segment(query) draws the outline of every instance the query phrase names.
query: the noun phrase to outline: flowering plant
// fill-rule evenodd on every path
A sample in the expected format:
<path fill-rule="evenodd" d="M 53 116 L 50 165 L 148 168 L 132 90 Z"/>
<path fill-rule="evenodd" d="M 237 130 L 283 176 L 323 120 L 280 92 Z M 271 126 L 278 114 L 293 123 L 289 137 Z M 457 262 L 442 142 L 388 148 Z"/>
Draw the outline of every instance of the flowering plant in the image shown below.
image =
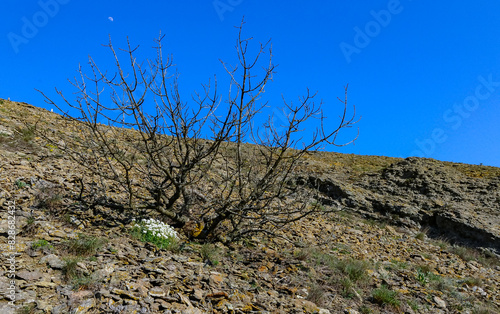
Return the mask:
<path fill-rule="evenodd" d="M 150 242 L 162 249 L 170 249 L 175 244 L 177 244 L 179 238 L 177 232 L 171 226 L 160 221 L 155 219 L 150 218 L 137 222 L 133 219 L 134 223 L 132 226 L 132 234 L 139 238 L 142 241 L 146 242 Z"/>

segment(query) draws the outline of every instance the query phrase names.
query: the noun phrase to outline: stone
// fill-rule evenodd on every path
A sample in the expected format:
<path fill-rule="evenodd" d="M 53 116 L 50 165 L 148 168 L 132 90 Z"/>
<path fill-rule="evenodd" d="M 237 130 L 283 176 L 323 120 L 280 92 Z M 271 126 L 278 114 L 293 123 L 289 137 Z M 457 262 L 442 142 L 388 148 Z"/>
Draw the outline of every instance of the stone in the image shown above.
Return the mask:
<path fill-rule="evenodd" d="M 148 293 L 151 297 L 156 298 L 160 298 L 165 296 L 166 294 L 165 289 L 159 287 L 155 287 L 151 289 L 150 289 Z"/>
<path fill-rule="evenodd" d="M 27 281 L 32 281 L 40 279 L 42 276 L 42 274 L 40 272 L 36 271 L 30 272 L 26 270 L 22 270 L 18 272 L 17 271 L 16 276 L 19 278 L 23 279 Z"/>
<path fill-rule="evenodd" d="M 37 295 L 36 291 L 32 290 L 25 290 L 17 293 L 16 300 L 17 302 L 28 303 L 34 303 L 37 299 Z"/>
<path fill-rule="evenodd" d="M 96 305 L 94 297 L 90 299 L 88 299 L 79 304 L 73 311 L 74 314 L 82 314 L 86 313 Z"/>
<path fill-rule="evenodd" d="M 69 313 L 69 311 L 68 306 L 64 303 L 53 307 L 52 312 L 52 314 L 64 314 Z"/>
<path fill-rule="evenodd" d="M 111 294 L 112 293 L 119 296 L 123 298 L 126 298 L 131 299 L 136 301 L 140 299 L 139 297 L 135 295 L 131 292 L 116 288 L 115 288 L 111 290 Z"/>
<path fill-rule="evenodd" d="M 203 300 L 204 296 L 204 294 L 205 294 L 203 290 L 199 289 L 194 289 L 193 296 L 196 300 Z"/>
<path fill-rule="evenodd" d="M 108 263 L 102 268 L 96 271 L 95 274 L 97 278 L 106 278 L 110 276 L 113 273 L 114 269 L 114 264 L 110 263 Z"/>
<path fill-rule="evenodd" d="M 72 292 L 69 296 L 69 301 L 72 303 L 83 299 L 87 297 L 89 297 L 93 295 L 92 291 L 86 290 L 80 290 L 82 291 Z"/>
<path fill-rule="evenodd" d="M 303 299 L 294 299 L 293 302 L 296 308 L 302 309 L 307 313 L 311 313 L 320 311 L 316 304 L 310 301 Z"/>
<path fill-rule="evenodd" d="M 57 286 L 57 284 L 52 282 L 45 281 L 39 281 L 41 282 L 36 282 L 33 284 L 39 287 L 50 288 L 58 287 Z"/>
<path fill-rule="evenodd" d="M 436 304 L 439 308 L 445 309 L 446 307 L 446 302 L 437 296 L 434 296 L 433 299 Z"/>
<path fill-rule="evenodd" d="M 40 263 L 47 263 L 49 264 L 51 268 L 58 269 L 62 269 L 65 265 L 64 261 L 60 259 L 57 255 L 53 254 L 49 254 L 51 255 L 44 256 L 40 261 Z"/>

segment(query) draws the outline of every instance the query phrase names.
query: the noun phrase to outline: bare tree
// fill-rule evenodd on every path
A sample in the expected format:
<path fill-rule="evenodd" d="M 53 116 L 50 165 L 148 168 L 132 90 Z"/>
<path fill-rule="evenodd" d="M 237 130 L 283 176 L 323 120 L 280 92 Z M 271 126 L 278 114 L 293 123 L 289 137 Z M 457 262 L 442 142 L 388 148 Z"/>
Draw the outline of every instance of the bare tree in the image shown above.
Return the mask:
<path fill-rule="evenodd" d="M 254 58 L 249 57 L 248 48 L 252 38 L 244 38 L 242 34 L 243 22 L 240 27 L 236 47 L 240 66 L 231 67 L 221 61 L 231 79 L 230 91 L 237 90 L 228 96 L 230 105 L 237 114 L 236 124 L 231 133 L 234 143 L 226 143 L 225 148 L 220 153 L 223 164 L 223 173 L 216 184 L 222 187 L 219 192 L 213 194 L 211 203 L 201 215 L 203 219 L 203 229 L 199 237 L 209 236 L 224 222 L 229 222 L 223 233 L 234 239 L 239 237 L 258 232 L 270 233 L 319 210 L 318 203 L 310 202 L 314 195 L 303 188 L 296 186 L 297 174 L 296 167 L 305 155 L 326 145 L 343 146 L 353 142 L 337 144 L 336 140 L 340 130 L 351 126 L 356 123 L 354 105 L 351 116 L 348 114 L 347 93 L 347 85 L 345 89 L 345 98 L 340 100 L 343 105 L 341 117 L 336 127 L 329 130 L 325 129 L 323 112 L 320 105 L 314 103 L 315 94 L 311 94 L 308 89 L 305 96 L 299 98 L 298 104 L 289 103 L 284 99 L 283 114 L 286 118 L 282 125 L 276 126 L 272 115 L 259 129 L 254 126 L 255 118 L 267 104 L 258 102 L 267 84 L 272 78 L 275 67 L 272 62 L 272 48 L 269 43 L 261 44 Z M 309 140 L 305 142 L 297 134 L 303 131 L 304 124 L 312 119 L 317 119 L 318 125 Z M 267 51 L 268 57 L 267 67 L 261 69 L 259 74 L 255 75 L 257 64 Z M 252 145 L 243 143 L 245 138 L 251 138 Z"/>
<path fill-rule="evenodd" d="M 267 103 L 261 101 L 267 84 L 273 77 L 275 66 L 272 62 L 272 48 L 270 42 L 260 44 L 254 57 L 250 57 L 249 47 L 253 38 L 244 38 L 242 33 L 244 21 L 239 29 L 236 47 L 239 64 L 235 68 L 221 61 L 230 78 L 230 84 L 224 110 L 217 110 L 223 99 L 217 94 L 217 80 L 203 86 L 203 93 L 195 93 L 192 98 L 195 104 L 189 106 L 182 100 L 179 92 L 177 76 L 169 73 L 173 68 L 172 57 L 163 58 L 162 35 L 156 39 L 156 58 L 139 64 L 133 55 L 138 47 L 132 48 L 130 44 L 123 51 L 128 55 L 126 67 L 122 64 L 110 40 L 107 46 L 113 54 L 117 71 L 111 76 L 100 70 L 93 59 L 89 58 L 90 75 L 85 74 L 81 66 L 79 70 L 80 77 L 72 83 L 79 92 L 75 102 L 68 101 L 60 90 L 56 90 L 67 106 L 79 114 L 74 118 L 69 110 L 63 114 L 71 122 L 77 124 L 80 134 L 58 146 L 87 169 L 97 180 L 82 180 L 82 196 L 85 185 L 99 186 L 100 200 L 105 203 L 111 201 L 105 192 L 113 186 L 124 194 L 124 209 L 139 211 L 153 210 L 167 217 L 178 227 L 192 221 L 198 225 L 198 231 L 191 236 L 204 239 L 222 234 L 230 240 L 256 232 L 270 233 L 319 209 L 309 203 L 312 196 L 295 184 L 298 163 L 305 155 L 326 145 L 342 146 L 336 143 L 338 132 L 354 124 L 355 111 L 349 114 L 346 88 L 340 120 L 335 128 L 326 130 L 321 106 L 314 103 L 315 94 L 308 92 L 295 104 L 283 100 L 283 112 L 286 119 L 282 125 L 276 126 L 272 115 L 260 127 L 255 124 Z M 317 119 L 317 127 L 308 141 L 298 136 L 310 119 Z M 61 107 L 44 94 L 46 101 L 63 111 Z M 265 65 L 259 70 L 263 60 Z"/>

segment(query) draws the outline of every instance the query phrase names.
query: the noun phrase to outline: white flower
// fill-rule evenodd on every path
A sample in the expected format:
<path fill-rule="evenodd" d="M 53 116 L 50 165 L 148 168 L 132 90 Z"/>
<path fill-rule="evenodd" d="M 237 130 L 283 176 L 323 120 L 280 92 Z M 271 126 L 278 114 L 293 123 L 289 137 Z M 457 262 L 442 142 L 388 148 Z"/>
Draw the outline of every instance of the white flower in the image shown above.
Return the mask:
<path fill-rule="evenodd" d="M 167 239 L 170 238 L 178 238 L 178 235 L 176 231 L 170 226 L 158 220 L 157 220 L 150 218 L 141 221 L 143 222 L 135 225 L 139 225 L 142 230 L 143 233 L 151 232 L 154 236 Z"/>

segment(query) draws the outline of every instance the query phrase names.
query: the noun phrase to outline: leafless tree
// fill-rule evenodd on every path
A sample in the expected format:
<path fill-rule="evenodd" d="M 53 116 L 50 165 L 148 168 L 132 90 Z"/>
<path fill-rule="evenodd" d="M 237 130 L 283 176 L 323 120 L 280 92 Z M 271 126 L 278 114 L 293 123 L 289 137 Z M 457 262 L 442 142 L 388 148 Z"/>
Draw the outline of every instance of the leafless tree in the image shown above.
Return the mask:
<path fill-rule="evenodd" d="M 198 228 L 191 236 L 204 239 L 220 235 L 230 240 L 258 232 L 271 233 L 320 209 L 315 204 L 311 205 L 311 195 L 296 185 L 297 165 L 305 155 L 326 145 L 345 146 L 336 142 L 339 131 L 356 124 L 354 106 L 349 110 L 346 86 L 340 119 L 333 129 L 326 128 L 321 104 L 314 104 L 315 95 L 308 92 L 294 104 L 283 99 L 283 113 L 287 120 L 277 126 L 272 115 L 261 126 L 255 125 L 267 104 L 261 100 L 267 86 L 275 71 L 270 41 L 259 45 L 253 58 L 249 50 L 253 39 L 242 37 L 243 23 L 239 26 L 236 47 L 239 65 L 233 67 L 221 61 L 230 79 L 230 85 L 225 103 L 219 93 L 216 79 L 204 86 L 202 93 L 195 93 L 193 97 L 194 105 L 188 105 L 180 96 L 177 75 L 173 75 L 172 57 L 163 57 L 162 35 L 155 40 L 156 58 L 139 64 L 134 56 L 137 48 L 129 45 L 123 50 L 127 55 L 127 63 L 122 64 L 110 40 L 107 46 L 114 56 L 116 73 L 110 75 L 103 71 L 89 58 L 90 74 L 85 74 L 83 68 L 79 69 L 80 77 L 71 83 L 78 89 L 76 101 L 68 101 L 60 90 L 55 89 L 70 110 L 66 111 L 44 94 L 47 101 L 63 112 L 68 121 L 78 126 L 79 133 L 58 146 L 92 174 L 92 180 L 82 178 L 82 186 L 93 184 L 99 187 L 91 192 L 101 191 L 101 200 L 112 201 L 105 193 L 112 188 L 123 193 L 126 210 L 153 210 L 169 218 L 174 225 L 181 226 L 195 222 Z M 300 136 L 305 123 L 317 118 L 317 127 L 307 140 Z M 72 111 L 79 113 L 75 118 Z"/>

